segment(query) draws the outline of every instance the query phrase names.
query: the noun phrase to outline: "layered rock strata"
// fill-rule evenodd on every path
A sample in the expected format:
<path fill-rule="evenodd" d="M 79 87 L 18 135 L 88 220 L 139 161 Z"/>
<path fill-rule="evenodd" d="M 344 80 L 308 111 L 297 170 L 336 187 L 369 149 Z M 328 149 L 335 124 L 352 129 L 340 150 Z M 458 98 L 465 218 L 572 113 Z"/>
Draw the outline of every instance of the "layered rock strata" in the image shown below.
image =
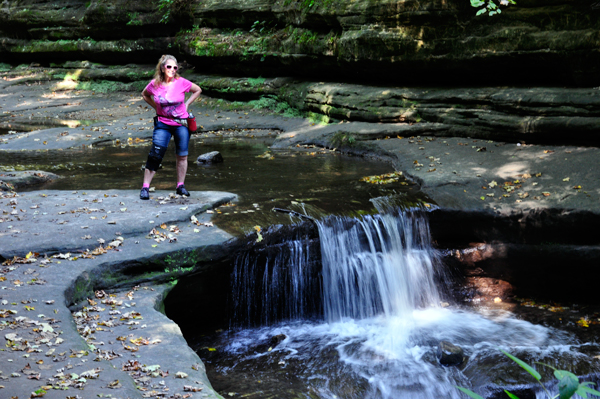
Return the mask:
<path fill-rule="evenodd" d="M 24 61 L 83 59 L 118 62 L 153 61 L 161 54 L 169 52 L 182 56 L 204 71 L 225 71 L 232 74 L 289 76 L 300 75 L 332 79 L 373 81 L 388 85 L 465 84 L 526 84 L 594 86 L 600 83 L 600 20 L 594 0 L 573 1 L 565 0 L 523 0 L 494 17 L 477 16 L 467 0 L 436 1 L 392 0 L 379 1 L 285 0 L 248 1 L 184 0 L 169 2 L 132 2 L 127 0 L 59 1 L 26 0 L 14 2 L 4 1 L 0 6 L 0 52 L 5 60 Z"/>

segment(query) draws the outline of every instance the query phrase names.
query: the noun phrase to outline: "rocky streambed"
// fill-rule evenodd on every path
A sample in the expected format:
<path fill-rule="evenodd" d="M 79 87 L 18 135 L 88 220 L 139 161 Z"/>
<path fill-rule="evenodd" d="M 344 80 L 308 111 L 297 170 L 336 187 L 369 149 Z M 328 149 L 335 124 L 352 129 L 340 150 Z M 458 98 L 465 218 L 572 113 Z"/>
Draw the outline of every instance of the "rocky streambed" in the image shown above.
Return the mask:
<path fill-rule="evenodd" d="M 594 337 L 597 319 L 594 308 L 560 302 L 595 303 L 588 281 L 597 263 L 599 239 L 597 229 L 600 194 L 597 163 L 598 153 L 590 126 L 597 120 L 598 92 L 592 89 L 384 89 L 343 84 L 304 83 L 286 79 L 240 79 L 192 75 L 213 97 L 205 97 L 197 106 L 201 136 L 250 137 L 274 132 L 278 135 L 264 159 L 280 151 L 303 151 L 304 156 L 337 156 L 341 153 L 364 157 L 402 172 L 408 186 L 420 190 L 421 197 L 434 211 L 430 213 L 431 232 L 438 248 L 446 250 L 446 263 L 459 275 L 456 294 L 472 303 L 523 309 L 513 304 L 514 298 L 540 297 L 534 318 L 542 323 L 560 325 L 550 308 L 569 308 L 563 322 Z M 230 211 L 224 205 L 237 201 L 235 193 L 195 192 L 190 199 L 178 198 L 160 190 L 154 194 L 148 212 L 134 190 L 93 190 L 93 186 L 67 191 L 19 190 L 18 171 L 5 169 L 0 179 L 17 187 L 16 194 L 4 185 L 0 230 L 2 265 L 1 313 L 9 347 L 3 352 L 2 391 L 19 397 L 41 389 L 54 398 L 66 388 L 118 397 L 185 396 L 218 396 L 210 387 L 198 357 L 184 343 L 179 327 L 155 309 L 162 309 L 163 299 L 175 280 L 224 268 L 239 241 L 214 225 L 213 216 Z M 15 154 L 81 153 L 107 146 L 139 146 L 151 136 L 151 115 L 135 91 L 102 93 L 80 86 L 82 79 L 47 73 L 48 68 L 32 67 L 23 71 L 7 71 L 0 82 L 7 95 L 2 99 L 2 166 L 6 168 Z M 269 110 L 247 101 L 280 92 Z M 22 128 L 42 121 L 54 127 L 28 131 Z M 34 171 L 30 178 L 54 178 L 46 171 Z M 73 71 L 94 69 L 77 63 Z M 223 90 L 235 86 L 240 97 Z M 259 230 L 253 231 L 250 241 L 258 239 Z"/>

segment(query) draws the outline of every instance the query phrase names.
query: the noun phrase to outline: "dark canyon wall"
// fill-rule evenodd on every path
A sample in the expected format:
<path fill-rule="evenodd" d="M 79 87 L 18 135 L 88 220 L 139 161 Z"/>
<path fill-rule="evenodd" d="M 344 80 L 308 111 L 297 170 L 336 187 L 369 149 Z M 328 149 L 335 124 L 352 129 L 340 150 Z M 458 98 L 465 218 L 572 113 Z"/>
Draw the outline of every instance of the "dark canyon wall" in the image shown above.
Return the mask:
<path fill-rule="evenodd" d="M 0 56 L 3 62 L 15 63 L 30 62 L 46 63 L 85 59 L 107 63 L 155 63 L 159 55 L 166 53 L 176 54 L 195 67 L 197 72 L 252 76 L 303 76 L 312 78 L 372 82 L 388 85 L 503 85 L 594 86 L 600 84 L 600 13 L 595 0 L 519 0 L 518 5 L 506 8 L 501 15 L 477 17 L 468 0 L 358 0 L 352 1 L 330 0 L 162 0 L 172 6 L 159 9 L 159 1 L 104 0 L 4 1 L 0 4 Z M 168 23 L 161 23 L 168 13 Z"/>

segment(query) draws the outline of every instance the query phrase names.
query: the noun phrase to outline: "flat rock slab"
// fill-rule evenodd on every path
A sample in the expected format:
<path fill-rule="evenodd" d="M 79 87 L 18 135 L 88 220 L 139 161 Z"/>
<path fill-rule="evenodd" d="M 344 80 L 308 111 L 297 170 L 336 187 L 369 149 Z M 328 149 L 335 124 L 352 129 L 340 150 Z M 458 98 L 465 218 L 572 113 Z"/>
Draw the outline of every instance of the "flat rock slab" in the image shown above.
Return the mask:
<path fill-rule="evenodd" d="M 114 398 L 155 397 L 159 394 L 182 395 L 195 392 L 193 397 L 221 398 L 211 387 L 201 360 L 187 345 L 178 326 L 157 310 L 172 284 L 156 285 L 157 281 L 175 281 L 186 273 L 174 265 L 172 271 L 162 270 L 164 266 L 153 264 L 158 259 L 186 259 L 186 266 L 196 267 L 226 255 L 226 244 L 233 237 L 212 225 L 207 209 L 237 199 L 234 194 L 219 192 L 192 192 L 189 198 L 169 198 L 169 192 L 153 192 L 150 201 L 139 200 L 137 191 L 116 190 L 79 192 L 51 191 L 25 193 L 0 199 L 4 220 L 8 210 L 17 210 L 18 216 L 0 223 L 3 235 L 0 239 L 2 256 L 8 259 L 0 270 L 0 315 L 13 327 L 4 331 L 2 338 L 13 349 L 0 352 L 2 397 L 30 397 L 31 393 L 44 388 L 47 398 L 62 398 L 66 396 L 99 397 L 110 394 Z M 81 256 L 82 248 L 98 248 L 97 238 L 114 239 L 117 234 L 124 236 L 123 244 L 89 257 Z M 174 235 L 175 240 L 163 240 L 145 235 L 153 228 Z M 44 250 L 62 252 L 48 257 L 34 255 L 25 259 L 27 251 L 40 252 Z M 100 286 L 113 295 L 100 298 L 93 296 Z M 89 298 L 72 313 L 67 305 Z M 138 289 L 132 288 L 145 282 L 150 284 Z M 178 226 L 171 231 L 164 224 Z M 120 285 L 125 291 L 114 291 Z M 192 214 L 198 222 L 191 223 Z M 65 224 L 57 224 L 58 217 Z"/>
<path fill-rule="evenodd" d="M 190 222 L 191 216 L 199 214 L 217 205 L 232 201 L 237 198 L 234 194 L 219 192 L 192 192 L 190 197 L 175 196 L 173 192 L 161 191 L 151 193 L 151 199 L 147 201 L 139 200 L 139 191 L 127 190 L 96 191 L 88 190 L 84 191 L 40 191 L 23 193 L 13 198 L 0 198 L 0 208 L 4 212 L 0 217 L 0 257 L 9 258 L 16 256 L 23 256 L 30 251 L 53 254 L 59 252 L 77 251 L 98 246 L 97 239 L 104 239 L 107 244 L 118 236 L 126 237 L 145 236 L 154 228 L 164 224 L 170 225 Z"/>
<path fill-rule="evenodd" d="M 431 197 L 441 207 L 464 210 L 485 209 L 504 214 L 519 211 L 550 208 L 588 210 L 596 213 L 600 212 L 600 172 L 597 167 L 600 156 L 600 149 L 593 147 L 537 145 L 523 145 L 465 138 L 439 138 L 422 136 L 418 138 L 380 140 L 376 142 L 379 147 L 394 156 L 396 169 L 401 170 L 410 178 L 420 183 L 422 191 Z"/>

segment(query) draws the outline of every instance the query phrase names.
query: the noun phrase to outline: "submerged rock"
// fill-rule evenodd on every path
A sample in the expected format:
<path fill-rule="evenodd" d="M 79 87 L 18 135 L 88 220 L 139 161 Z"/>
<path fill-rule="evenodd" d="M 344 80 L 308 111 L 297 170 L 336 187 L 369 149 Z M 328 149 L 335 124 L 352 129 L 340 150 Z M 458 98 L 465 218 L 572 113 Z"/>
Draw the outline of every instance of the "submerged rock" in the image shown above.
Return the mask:
<path fill-rule="evenodd" d="M 452 366 L 459 365 L 463 362 L 464 358 L 464 352 L 462 348 L 447 341 L 441 341 L 438 345 L 437 356 L 441 365 L 448 366 Z"/>
<path fill-rule="evenodd" d="M 223 158 L 219 151 L 214 151 L 204 154 L 200 155 L 197 159 L 197 162 L 201 164 L 207 164 L 218 163 L 223 162 Z"/>

